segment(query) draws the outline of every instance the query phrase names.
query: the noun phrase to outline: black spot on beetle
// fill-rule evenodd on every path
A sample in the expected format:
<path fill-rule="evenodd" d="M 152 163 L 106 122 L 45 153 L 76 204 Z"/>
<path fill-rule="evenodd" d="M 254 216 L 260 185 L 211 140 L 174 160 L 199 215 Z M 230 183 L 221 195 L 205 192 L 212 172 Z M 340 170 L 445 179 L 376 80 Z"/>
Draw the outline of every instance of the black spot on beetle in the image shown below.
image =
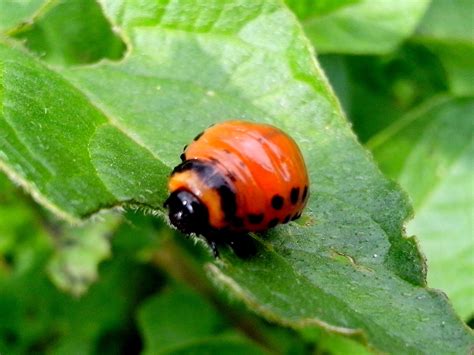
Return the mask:
<path fill-rule="evenodd" d="M 275 195 L 274 195 L 271 201 L 272 207 L 277 210 L 279 210 L 283 207 L 284 201 L 283 197 L 277 194 Z"/>
<path fill-rule="evenodd" d="M 268 228 L 272 228 L 276 226 L 279 222 L 279 219 L 277 218 L 275 218 L 271 220 L 268 224 Z"/>
<path fill-rule="evenodd" d="M 186 157 L 184 153 L 183 152 L 180 156 L 181 161 L 184 162 L 186 159 Z"/>
<path fill-rule="evenodd" d="M 288 223 L 290 221 L 291 215 L 287 215 L 282 222 L 284 224 Z"/>
<path fill-rule="evenodd" d="M 307 184 L 304 188 L 302 196 L 302 201 L 304 202 L 307 196 L 308 192 L 308 188 Z"/>
<path fill-rule="evenodd" d="M 297 213 L 291 218 L 291 222 L 292 221 L 299 219 L 301 216 L 301 211 Z"/>
<path fill-rule="evenodd" d="M 201 137 L 204 133 L 204 131 L 200 133 L 195 137 L 194 138 L 193 140 L 196 141 L 200 139 L 198 138 L 202 138 Z"/>
<path fill-rule="evenodd" d="M 290 198 L 291 203 L 294 205 L 298 202 L 299 195 L 300 189 L 297 187 L 295 187 L 291 189 Z"/>
<path fill-rule="evenodd" d="M 216 189 L 220 196 L 222 209 L 224 213 L 226 220 L 232 220 L 237 210 L 236 200 L 236 196 L 234 192 L 230 189 L 230 187 L 224 184 L 223 184 Z"/>
<path fill-rule="evenodd" d="M 236 227 L 243 227 L 244 223 L 243 219 L 239 217 L 235 217 L 234 219 L 233 217 L 232 224 Z"/>
<path fill-rule="evenodd" d="M 228 149 L 224 149 L 224 152 L 228 154 L 232 154 L 231 153 Z"/>
<path fill-rule="evenodd" d="M 237 180 L 236 176 L 234 174 L 230 173 L 228 173 L 227 176 L 231 181 L 236 182 Z"/>
<path fill-rule="evenodd" d="M 249 214 L 247 217 L 249 223 L 254 224 L 259 224 L 263 221 L 264 217 L 264 214 L 262 213 L 260 214 Z"/>

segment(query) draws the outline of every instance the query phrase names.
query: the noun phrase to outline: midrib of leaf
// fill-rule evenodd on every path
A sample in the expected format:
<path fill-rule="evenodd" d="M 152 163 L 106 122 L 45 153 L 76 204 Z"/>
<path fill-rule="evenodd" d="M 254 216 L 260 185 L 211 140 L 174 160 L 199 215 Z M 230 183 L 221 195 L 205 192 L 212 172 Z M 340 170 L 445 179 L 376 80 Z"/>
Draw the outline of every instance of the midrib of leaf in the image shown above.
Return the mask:
<path fill-rule="evenodd" d="M 436 107 L 439 107 L 443 104 L 451 100 L 451 97 L 446 95 L 440 95 L 424 104 L 410 113 L 406 118 L 396 122 L 367 143 L 367 147 L 372 150 L 376 149 L 395 136 L 402 130 L 431 110 Z M 436 176 L 436 182 L 425 196 L 416 202 L 415 207 L 418 214 L 423 209 L 432 197 L 438 190 L 444 178 L 450 174 L 451 170 L 469 147 L 472 142 L 472 138 L 471 141 L 467 141 L 462 149 L 460 149 L 457 155 L 452 157 L 442 175 L 438 174 Z M 399 181 L 407 174 L 411 173 L 406 167 L 406 162 L 415 154 L 416 150 L 426 142 L 425 136 L 430 129 L 440 123 L 436 117 L 429 124 L 424 127 L 423 132 L 413 144 L 411 149 L 409 155 L 405 157 L 402 170 L 400 170 L 395 178 Z"/>
<path fill-rule="evenodd" d="M 439 105 L 450 100 L 450 96 L 445 94 L 441 94 L 422 104 L 409 113 L 408 115 L 401 119 L 396 121 L 391 125 L 381 132 L 376 135 L 367 142 L 366 145 L 367 148 L 372 151 L 378 147 L 384 144 L 400 131 L 417 119 Z"/>

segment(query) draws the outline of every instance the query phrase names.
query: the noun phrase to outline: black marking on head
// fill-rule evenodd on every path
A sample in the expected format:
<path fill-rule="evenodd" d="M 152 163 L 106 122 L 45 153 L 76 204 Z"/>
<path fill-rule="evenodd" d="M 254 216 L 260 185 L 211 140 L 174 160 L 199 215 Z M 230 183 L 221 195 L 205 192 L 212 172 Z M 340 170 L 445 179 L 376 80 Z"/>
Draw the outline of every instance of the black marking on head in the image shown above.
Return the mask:
<path fill-rule="evenodd" d="M 304 188 L 302 196 L 302 201 L 304 202 L 307 196 L 308 192 L 308 188 L 307 184 Z"/>
<path fill-rule="evenodd" d="M 183 152 L 180 156 L 181 161 L 184 162 L 186 159 L 186 157 L 184 153 Z"/>
<path fill-rule="evenodd" d="M 180 189 L 171 193 L 165 203 L 165 207 L 169 209 L 169 217 L 171 222 L 177 229 L 186 234 L 193 233 L 205 233 L 209 228 L 209 217 L 207 207 L 193 194 L 186 190 Z"/>
<path fill-rule="evenodd" d="M 198 139 L 202 137 L 201 136 L 205 133 L 203 132 L 205 131 L 201 132 L 195 137 L 194 138 L 193 140 L 195 141 L 200 140 Z"/>
<path fill-rule="evenodd" d="M 197 173 L 204 184 L 210 188 L 216 190 L 220 197 L 221 201 L 221 207 L 227 221 L 232 222 L 237 210 L 236 196 L 233 188 L 225 177 L 216 167 L 212 162 L 196 159 L 189 159 L 175 167 L 172 174 L 181 172 L 191 170 Z"/>
<path fill-rule="evenodd" d="M 299 194 L 300 190 L 299 187 L 295 187 L 291 189 L 290 198 L 291 203 L 294 205 L 298 202 Z"/>
<path fill-rule="evenodd" d="M 274 195 L 271 201 L 272 207 L 277 210 L 279 210 L 283 207 L 284 201 L 283 197 L 277 194 L 275 195 Z"/>
<path fill-rule="evenodd" d="M 290 221 L 291 215 L 287 215 L 283 221 L 281 222 L 284 224 L 288 223 Z"/>
<path fill-rule="evenodd" d="M 279 222 L 279 219 L 277 218 L 275 218 L 271 220 L 268 224 L 268 228 L 272 228 L 276 226 Z"/>
<path fill-rule="evenodd" d="M 301 213 L 303 212 L 300 211 L 294 215 L 291 219 L 291 221 L 293 221 L 299 219 L 301 217 Z"/>
<path fill-rule="evenodd" d="M 259 224 L 263 221 L 264 217 L 264 214 L 262 213 L 260 214 L 249 214 L 247 217 L 248 220 L 250 224 Z"/>

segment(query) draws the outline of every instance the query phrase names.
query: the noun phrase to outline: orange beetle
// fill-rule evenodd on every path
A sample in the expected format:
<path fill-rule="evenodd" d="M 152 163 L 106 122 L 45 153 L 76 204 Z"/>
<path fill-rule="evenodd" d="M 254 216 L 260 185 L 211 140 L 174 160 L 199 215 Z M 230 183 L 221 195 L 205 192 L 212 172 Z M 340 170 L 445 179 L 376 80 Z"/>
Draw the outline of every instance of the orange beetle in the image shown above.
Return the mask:
<path fill-rule="evenodd" d="M 181 156 L 182 162 L 173 171 L 169 180 L 170 195 L 164 205 L 169 209 L 170 222 L 182 232 L 204 235 L 216 255 L 214 236 L 226 231 L 232 234 L 262 231 L 275 226 L 299 218 L 307 202 L 309 181 L 305 163 L 298 147 L 292 138 L 279 129 L 267 124 L 232 120 L 213 125 L 197 136 L 192 143 L 185 147 Z"/>

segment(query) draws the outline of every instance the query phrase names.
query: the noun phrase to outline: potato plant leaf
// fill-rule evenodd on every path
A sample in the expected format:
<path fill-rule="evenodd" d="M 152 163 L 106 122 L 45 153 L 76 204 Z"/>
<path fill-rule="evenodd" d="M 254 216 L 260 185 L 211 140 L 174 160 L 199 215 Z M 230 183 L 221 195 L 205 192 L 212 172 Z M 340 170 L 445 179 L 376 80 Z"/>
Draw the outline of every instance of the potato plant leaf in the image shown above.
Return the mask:
<path fill-rule="evenodd" d="M 468 95 L 474 95 L 474 2 L 467 0 L 433 0 L 412 41 L 423 44 L 439 56 L 445 67 L 448 77 L 451 90 L 455 95 L 463 96 Z"/>
<path fill-rule="evenodd" d="M 207 271 L 215 282 L 267 319 L 296 328 L 318 326 L 340 333 L 361 335 L 374 348 L 390 352 L 441 353 L 466 352 L 473 342 L 472 335 L 455 314 L 443 295 L 425 287 L 424 261 L 413 239 L 402 236 L 402 225 L 412 211 L 405 196 L 395 184 L 385 179 L 368 154 L 357 141 L 312 53 L 309 43 L 293 14 L 277 0 L 189 1 L 143 1 L 138 4 L 129 1 L 105 0 L 100 2 L 106 16 L 124 39 L 128 50 L 123 60 L 76 68 L 52 69 L 11 44 L 0 45 L 0 166 L 39 201 L 62 217 L 73 220 L 87 217 L 103 209 L 131 203 L 161 211 L 166 194 L 166 180 L 170 171 L 178 162 L 182 146 L 213 122 L 235 118 L 271 123 L 290 133 L 299 144 L 307 161 L 312 183 L 310 203 L 301 221 L 277 228 L 263 235 L 253 236 L 259 250 L 254 257 L 243 260 L 224 248 L 221 259 L 207 265 Z"/>
<path fill-rule="evenodd" d="M 474 179 L 473 164 L 473 126 L 474 99 L 455 99 L 440 97 L 427 103 L 417 110 L 405 116 L 388 129 L 378 134 L 368 143 L 384 171 L 399 182 L 411 196 L 417 216 L 407 226 L 408 232 L 418 235 L 423 250 L 426 254 L 429 268 L 428 281 L 430 286 L 440 288 L 448 294 L 459 314 L 467 321 L 474 313 L 474 306 L 472 300 L 474 296 L 474 241 L 472 237 L 473 226 L 472 211 L 474 204 L 474 195 L 471 184 Z"/>
<path fill-rule="evenodd" d="M 394 50 L 402 41 L 410 36 L 424 13 L 429 2 L 428 0 L 403 0 L 399 1 L 385 0 L 347 0 L 325 1 L 303 0 L 286 0 L 287 4 L 292 8 L 300 19 L 308 36 L 312 41 L 318 53 L 365 54 L 383 54 Z"/>

